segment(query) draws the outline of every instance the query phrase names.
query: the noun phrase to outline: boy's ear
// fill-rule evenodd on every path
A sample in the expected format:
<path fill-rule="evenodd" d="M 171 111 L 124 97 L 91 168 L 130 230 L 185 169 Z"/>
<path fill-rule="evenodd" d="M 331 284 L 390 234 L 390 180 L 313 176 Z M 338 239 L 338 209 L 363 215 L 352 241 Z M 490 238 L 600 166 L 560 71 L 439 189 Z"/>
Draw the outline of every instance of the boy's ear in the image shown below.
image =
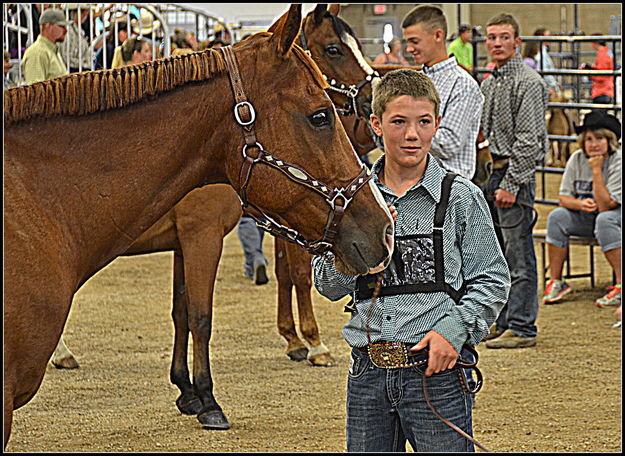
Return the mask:
<path fill-rule="evenodd" d="M 381 126 L 381 119 L 377 119 L 379 118 L 374 114 L 370 114 L 370 123 L 373 130 L 378 136 L 383 136 L 383 134 Z"/>
<path fill-rule="evenodd" d="M 435 127 L 435 135 L 440 125 L 441 120 L 443 115 L 439 114 L 436 120 Z"/>

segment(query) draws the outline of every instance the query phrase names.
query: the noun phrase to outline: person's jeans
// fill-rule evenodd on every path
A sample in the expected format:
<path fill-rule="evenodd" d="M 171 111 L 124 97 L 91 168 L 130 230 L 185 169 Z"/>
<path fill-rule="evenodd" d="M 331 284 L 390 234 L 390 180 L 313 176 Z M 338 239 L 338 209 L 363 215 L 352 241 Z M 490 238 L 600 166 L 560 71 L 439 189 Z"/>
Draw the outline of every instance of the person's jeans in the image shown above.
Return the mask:
<path fill-rule="evenodd" d="M 352 452 L 405 452 L 407 440 L 415 452 L 474 452 L 474 445 L 438 418 L 426 403 L 422 390 L 422 375 L 427 366 L 393 369 L 379 368 L 373 365 L 367 354 L 353 348 L 348 376 L 347 397 L 347 451 Z M 472 436 L 472 397 L 462 389 L 457 370 L 453 368 L 426 378 L 426 384 L 428 399 L 441 415 Z M 416 362 L 425 356 L 420 354 L 409 358 L 409 362 Z M 460 356 L 468 360 L 471 356 L 463 349 Z"/>
<path fill-rule="evenodd" d="M 244 253 L 245 260 L 244 267 L 244 271 L 248 278 L 252 279 L 256 265 L 261 262 L 268 266 L 268 261 L 263 253 L 262 245 L 265 231 L 257 226 L 254 220 L 249 217 L 243 216 L 240 220 L 238 226 L 237 231 Z"/>
<path fill-rule="evenodd" d="M 494 194 L 507 169 L 505 167 L 494 171 L 488 183 L 482 187 L 494 221 L 496 233 L 509 268 L 511 277 L 511 286 L 508 301 L 500 313 L 496 322 L 497 330 L 504 331 L 509 328 L 516 336 L 525 337 L 537 337 L 537 328 L 535 324 L 538 314 L 538 283 L 537 264 L 531 228 L 533 213 L 531 209 L 516 204 L 510 208 L 500 208 L 495 206 L 494 199 Z M 536 186 L 534 179 L 530 182 L 521 186 L 517 194 L 517 202 L 524 202 L 534 207 Z M 496 225 L 509 226 L 523 220 L 519 225 L 513 228 L 508 228 L 501 229 Z"/>

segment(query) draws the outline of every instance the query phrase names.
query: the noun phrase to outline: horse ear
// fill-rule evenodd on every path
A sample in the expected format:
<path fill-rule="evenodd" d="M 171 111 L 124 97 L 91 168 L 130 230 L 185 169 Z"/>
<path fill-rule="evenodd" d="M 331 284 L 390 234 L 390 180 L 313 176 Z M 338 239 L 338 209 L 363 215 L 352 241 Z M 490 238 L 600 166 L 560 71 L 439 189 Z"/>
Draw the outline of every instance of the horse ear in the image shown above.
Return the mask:
<path fill-rule="evenodd" d="M 340 4 L 330 4 L 329 7 L 329 12 L 333 15 L 337 17 L 340 11 Z"/>
<path fill-rule="evenodd" d="M 277 28 L 284 22 L 286 17 L 289 12 L 287 11 L 273 24 L 271 25 L 267 31 L 273 33 L 275 33 Z"/>
<path fill-rule="evenodd" d="M 324 16 L 327 10 L 327 4 L 319 4 L 315 7 L 313 16 L 315 25 L 319 25 L 323 19 Z"/>
<path fill-rule="evenodd" d="M 288 12 L 284 15 L 274 24 L 270 28 L 274 33 L 271 40 L 276 42 L 279 54 L 284 55 L 288 52 L 299 34 L 301 26 L 301 4 L 292 4 L 290 7 Z"/>

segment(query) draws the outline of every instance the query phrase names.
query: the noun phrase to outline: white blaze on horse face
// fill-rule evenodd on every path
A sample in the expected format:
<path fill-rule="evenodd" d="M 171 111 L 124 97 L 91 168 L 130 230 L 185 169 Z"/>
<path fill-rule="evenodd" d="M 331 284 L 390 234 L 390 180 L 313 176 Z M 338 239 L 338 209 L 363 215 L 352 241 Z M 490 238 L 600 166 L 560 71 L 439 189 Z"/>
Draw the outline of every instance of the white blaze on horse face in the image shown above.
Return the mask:
<path fill-rule="evenodd" d="M 341 40 L 347 45 L 354 55 L 357 61 L 363 70 L 368 75 L 373 75 L 374 71 L 369 64 L 368 64 L 358 46 L 358 44 L 355 38 L 347 33 L 342 33 Z"/>

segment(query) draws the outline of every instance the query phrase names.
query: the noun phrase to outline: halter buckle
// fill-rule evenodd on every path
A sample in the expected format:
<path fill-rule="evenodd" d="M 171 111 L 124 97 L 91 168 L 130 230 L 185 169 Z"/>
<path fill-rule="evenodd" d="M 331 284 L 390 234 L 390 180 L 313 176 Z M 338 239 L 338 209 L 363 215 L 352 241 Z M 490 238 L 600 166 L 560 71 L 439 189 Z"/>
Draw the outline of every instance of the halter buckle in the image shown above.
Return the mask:
<path fill-rule="evenodd" d="M 246 101 L 238 102 L 234 107 L 234 115 L 237 122 L 242 126 L 247 126 L 252 124 L 255 120 L 256 114 L 253 106 L 250 102 Z M 247 106 L 250 112 L 251 118 L 250 120 L 246 122 L 242 120 L 239 114 L 239 108 L 243 108 L 243 107 Z"/>

